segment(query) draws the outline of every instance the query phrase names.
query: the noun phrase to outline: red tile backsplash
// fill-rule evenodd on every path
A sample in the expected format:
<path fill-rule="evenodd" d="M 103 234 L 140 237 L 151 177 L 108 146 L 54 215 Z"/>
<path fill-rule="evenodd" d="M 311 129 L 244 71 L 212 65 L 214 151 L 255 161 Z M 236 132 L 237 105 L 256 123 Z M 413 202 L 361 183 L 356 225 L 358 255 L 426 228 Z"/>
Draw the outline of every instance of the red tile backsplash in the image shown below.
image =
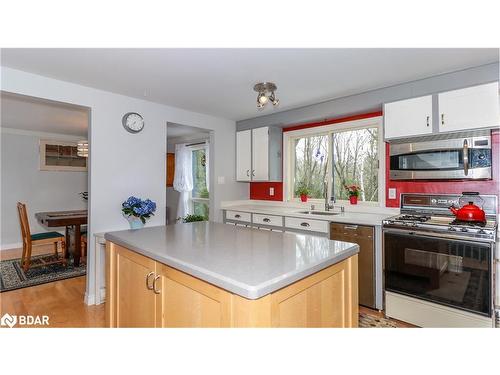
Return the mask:
<path fill-rule="evenodd" d="M 250 199 L 261 200 L 283 201 L 283 182 L 250 182 Z M 269 195 L 269 188 L 274 186 L 274 196 Z"/>

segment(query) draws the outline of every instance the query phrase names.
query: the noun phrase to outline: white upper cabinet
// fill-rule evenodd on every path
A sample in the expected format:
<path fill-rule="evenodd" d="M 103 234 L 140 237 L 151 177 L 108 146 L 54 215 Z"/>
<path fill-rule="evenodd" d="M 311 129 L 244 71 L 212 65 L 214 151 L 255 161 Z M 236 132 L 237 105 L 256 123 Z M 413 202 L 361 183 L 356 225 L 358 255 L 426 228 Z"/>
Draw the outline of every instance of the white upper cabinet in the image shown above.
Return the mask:
<path fill-rule="evenodd" d="M 236 171 L 237 181 L 282 181 L 282 129 L 275 127 L 262 127 L 254 129 L 236 132 L 236 161 L 237 169 Z"/>
<path fill-rule="evenodd" d="M 410 136 L 429 134 L 432 133 L 432 95 L 420 97 L 384 104 L 384 139 L 402 138 Z"/>
<path fill-rule="evenodd" d="M 252 129 L 252 144 L 253 148 L 252 155 L 252 173 L 251 173 L 253 181 L 269 181 L 269 127 L 263 127 L 262 128 Z"/>
<path fill-rule="evenodd" d="M 237 181 L 251 181 L 252 159 L 251 154 L 252 130 L 244 130 L 236 133 L 236 162 L 237 166 L 236 173 L 236 177 Z"/>
<path fill-rule="evenodd" d="M 499 104 L 499 89 L 498 82 L 482 85 L 441 93 L 438 96 L 439 122 L 439 132 L 445 132 L 484 128 L 498 127 L 500 123 Z"/>

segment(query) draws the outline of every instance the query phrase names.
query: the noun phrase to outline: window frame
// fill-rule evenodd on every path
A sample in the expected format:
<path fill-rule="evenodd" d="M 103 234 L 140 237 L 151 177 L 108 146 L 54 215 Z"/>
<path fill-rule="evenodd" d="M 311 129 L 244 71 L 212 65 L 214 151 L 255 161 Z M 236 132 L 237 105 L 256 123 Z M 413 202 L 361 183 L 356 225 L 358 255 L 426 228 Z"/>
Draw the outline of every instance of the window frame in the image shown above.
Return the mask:
<path fill-rule="evenodd" d="M 378 202 L 366 202 L 358 201 L 358 205 L 365 206 L 385 207 L 386 201 L 385 185 L 386 165 L 385 161 L 386 155 L 385 143 L 383 137 L 383 120 L 382 116 L 378 116 L 365 119 L 355 120 L 295 130 L 283 133 L 283 190 L 284 192 L 283 201 L 288 202 L 300 202 L 300 198 L 293 198 L 293 181 L 291 180 L 294 175 L 295 165 L 295 159 L 293 143 L 298 138 L 313 136 L 328 135 L 331 141 L 332 134 L 344 131 L 357 130 L 378 127 L 378 162 L 379 166 L 378 171 Z M 328 200 L 330 199 L 332 187 L 332 169 L 330 165 L 327 171 L 328 185 Z M 313 204 L 320 205 L 324 203 L 324 199 L 307 199 Z M 332 163 L 333 151 L 330 146 L 328 157 Z M 349 200 L 338 200 L 337 203 L 342 204 L 348 204 Z"/>

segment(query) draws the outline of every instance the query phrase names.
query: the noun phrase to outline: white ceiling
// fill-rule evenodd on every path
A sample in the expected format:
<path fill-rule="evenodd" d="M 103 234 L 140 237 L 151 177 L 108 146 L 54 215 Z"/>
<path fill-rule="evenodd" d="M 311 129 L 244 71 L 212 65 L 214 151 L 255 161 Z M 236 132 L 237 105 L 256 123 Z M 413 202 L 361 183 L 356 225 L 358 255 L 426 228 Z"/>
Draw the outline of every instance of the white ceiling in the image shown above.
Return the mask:
<path fill-rule="evenodd" d="M 2 65 L 59 79 L 190 110 L 236 120 L 250 118 L 366 91 L 424 78 L 435 75 L 499 61 L 499 49 L 486 49 L 2 49 Z M 256 108 L 256 94 L 252 88 L 258 81 L 272 81 L 278 85 L 277 96 L 281 101 L 279 108 L 268 106 L 262 111 Z"/>
<path fill-rule="evenodd" d="M 19 95 L 5 92 L 0 92 L 1 116 L 1 127 L 40 132 L 53 133 L 75 136 L 82 136 L 87 137 L 88 125 L 88 108 L 78 106 Z"/>

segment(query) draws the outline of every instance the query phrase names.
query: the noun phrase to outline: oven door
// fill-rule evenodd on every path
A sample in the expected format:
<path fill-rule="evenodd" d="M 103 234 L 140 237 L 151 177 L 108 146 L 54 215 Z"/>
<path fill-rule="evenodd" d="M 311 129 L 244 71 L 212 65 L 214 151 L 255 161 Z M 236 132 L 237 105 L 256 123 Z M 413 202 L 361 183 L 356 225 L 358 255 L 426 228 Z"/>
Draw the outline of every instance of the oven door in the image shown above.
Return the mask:
<path fill-rule="evenodd" d="M 476 138 L 460 139 L 391 145 L 390 162 L 390 176 L 392 180 L 415 179 L 486 179 L 491 178 L 491 165 L 492 157 L 489 137 L 478 137 Z"/>
<path fill-rule="evenodd" d="M 416 232 L 393 229 L 385 229 L 384 234 L 385 282 L 386 290 L 453 307 L 491 317 L 492 295 L 492 251 L 490 243 L 446 238 L 424 235 Z"/>

